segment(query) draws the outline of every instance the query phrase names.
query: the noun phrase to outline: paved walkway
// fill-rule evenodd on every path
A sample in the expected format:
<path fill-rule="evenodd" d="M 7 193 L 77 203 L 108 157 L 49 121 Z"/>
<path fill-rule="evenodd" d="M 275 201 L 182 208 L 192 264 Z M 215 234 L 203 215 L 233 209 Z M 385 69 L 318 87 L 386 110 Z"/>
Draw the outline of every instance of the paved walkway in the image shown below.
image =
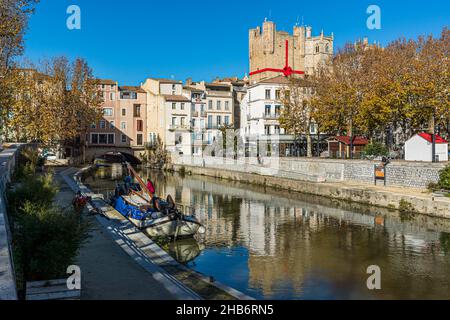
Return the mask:
<path fill-rule="evenodd" d="M 82 273 L 82 299 L 87 300 L 120 300 L 124 299 L 133 300 L 172 300 L 177 298 L 170 292 L 147 271 L 130 258 L 111 238 L 104 230 L 96 218 L 85 213 L 85 217 L 91 222 L 92 226 L 89 240 L 81 249 L 77 261 Z M 67 168 L 57 168 L 55 171 L 55 181 L 59 185 L 60 191 L 57 195 L 55 201 L 61 206 L 66 207 L 70 204 L 74 196 L 74 194 L 63 178 L 60 173 Z"/>

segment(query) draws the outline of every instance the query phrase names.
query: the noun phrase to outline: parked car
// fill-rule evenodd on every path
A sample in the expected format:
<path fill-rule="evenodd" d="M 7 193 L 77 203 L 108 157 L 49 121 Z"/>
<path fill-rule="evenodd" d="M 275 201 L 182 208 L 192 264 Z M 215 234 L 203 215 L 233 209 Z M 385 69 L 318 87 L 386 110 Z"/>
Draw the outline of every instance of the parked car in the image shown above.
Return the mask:
<path fill-rule="evenodd" d="M 55 153 L 51 152 L 46 152 L 45 154 L 44 152 L 43 158 L 48 161 L 56 161 L 57 159 L 57 157 Z"/>

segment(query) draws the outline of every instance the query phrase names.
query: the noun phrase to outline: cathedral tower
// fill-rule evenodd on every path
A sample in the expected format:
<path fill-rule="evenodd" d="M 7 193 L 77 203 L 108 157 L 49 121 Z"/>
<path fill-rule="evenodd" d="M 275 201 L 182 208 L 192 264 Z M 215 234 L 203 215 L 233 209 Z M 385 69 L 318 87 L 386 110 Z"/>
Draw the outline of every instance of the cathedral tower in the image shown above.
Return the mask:
<path fill-rule="evenodd" d="M 308 74 L 312 74 L 317 67 L 322 63 L 333 56 L 334 48 L 333 49 L 334 36 L 324 36 L 323 30 L 319 36 L 312 36 L 312 28 L 308 26 L 295 26 L 293 30 L 293 35 L 283 31 L 277 31 L 275 22 L 265 20 L 262 29 L 258 27 L 249 31 L 249 60 L 250 72 L 261 70 L 267 68 L 283 69 L 286 65 L 286 40 L 288 44 L 287 53 L 288 51 L 288 63 L 291 68 L 295 70 L 301 70 Z M 280 75 L 269 71 L 251 75 L 250 80 L 254 82 Z"/>

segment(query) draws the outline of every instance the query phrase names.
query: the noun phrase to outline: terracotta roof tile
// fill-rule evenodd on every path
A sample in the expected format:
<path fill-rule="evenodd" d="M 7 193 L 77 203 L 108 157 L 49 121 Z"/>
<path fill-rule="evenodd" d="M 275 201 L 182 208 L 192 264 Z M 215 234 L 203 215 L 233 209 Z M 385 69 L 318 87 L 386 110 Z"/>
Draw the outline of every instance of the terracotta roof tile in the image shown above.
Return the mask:
<path fill-rule="evenodd" d="M 116 81 L 108 79 L 96 79 L 98 80 L 100 84 L 112 85 L 116 85 L 117 83 Z"/>
<path fill-rule="evenodd" d="M 171 102 L 192 102 L 189 99 L 184 96 L 180 95 L 163 95 L 166 101 Z"/>
<path fill-rule="evenodd" d="M 370 142 L 364 137 L 360 136 L 356 136 L 354 137 L 353 138 L 353 145 L 357 146 L 358 145 L 366 145 Z M 350 137 L 348 136 L 337 136 L 334 138 L 338 141 L 343 143 L 347 145 L 350 145 Z"/>
<path fill-rule="evenodd" d="M 138 86 L 120 86 L 119 89 L 121 91 L 130 91 L 140 93 L 145 93 L 147 92 L 140 87 Z"/>

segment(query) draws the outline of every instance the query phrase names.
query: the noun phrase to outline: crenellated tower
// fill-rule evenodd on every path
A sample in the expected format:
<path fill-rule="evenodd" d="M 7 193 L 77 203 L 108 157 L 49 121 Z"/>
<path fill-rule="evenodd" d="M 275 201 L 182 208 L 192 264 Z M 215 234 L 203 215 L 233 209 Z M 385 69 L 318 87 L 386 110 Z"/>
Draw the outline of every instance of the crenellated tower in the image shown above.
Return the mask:
<path fill-rule="evenodd" d="M 308 74 L 312 74 L 319 65 L 332 57 L 334 50 L 334 35 L 329 36 L 325 36 L 322 30 L 319 36 L 313 36 L 311 26 L 294 26 L 292 35 L 284 31 L 277 31 L 275 22 L 265 20 L 263 24 L 262 29 L 258 27 L 249 31 L 249 62 L 250 72 L 261 70 L 268 68 L 279 69 L 285 68 L 287 62 L 290 68 L 294 70 L 301 70 Z M 250 81 L 258 81 L 275 76 L 272 72 L 262 72 L 251 76 Z M 288 57 L 286 62 L 286 52 Z"/>

